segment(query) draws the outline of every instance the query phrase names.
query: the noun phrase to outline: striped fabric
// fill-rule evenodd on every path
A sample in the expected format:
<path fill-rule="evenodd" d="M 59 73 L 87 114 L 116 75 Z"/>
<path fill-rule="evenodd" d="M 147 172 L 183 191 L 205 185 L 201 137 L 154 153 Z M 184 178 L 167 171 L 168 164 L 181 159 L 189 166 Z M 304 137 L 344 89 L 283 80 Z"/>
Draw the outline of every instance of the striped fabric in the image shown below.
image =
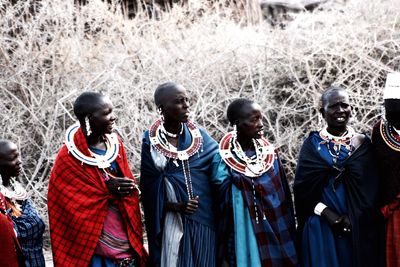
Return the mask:
<path fill-rule="evenodd" d="M 27 267 L 45 267 L 45 262 L 43 252 L 42 250 L 43 246 L 43 233 L 46 226 L 36 210 L 33 206 L 32 202 L 28 199 L 23 202 L 22 207 L 22 215 L 19 217 L 12 217 L 17 234 L 17 237 L 22 249 L 23 253 L 25 257 L 25 262 Z"/>
<path fill-rule="evenodd" d="M 180 256 L 178 266 L 183 267 L 211 267 L 216 266 L 216 246 L 215 233 L 214 229 L 202 224 L 198 224 L 198 223 L 192 220 L 187 217 L 184 217 L 184 226 L 185 226 L 181 248 L 182 253 Z"/>
<path fill-rule="evenodd" d="M 180 214 L 175 212 L 167 212 L 165 216 L 164 229 L 163 233 L 161 259 L 161 267 L 176 267 L 179 255 L 180 242 L 182 238 L 183 232 L 183 226 L 182 219 Z M 174 203 L 178 202 L 176 196 L 175 192 L 171 184 L 166 177 L 164 179 L 166 186 L 166 196 L 168 201 Z"/>

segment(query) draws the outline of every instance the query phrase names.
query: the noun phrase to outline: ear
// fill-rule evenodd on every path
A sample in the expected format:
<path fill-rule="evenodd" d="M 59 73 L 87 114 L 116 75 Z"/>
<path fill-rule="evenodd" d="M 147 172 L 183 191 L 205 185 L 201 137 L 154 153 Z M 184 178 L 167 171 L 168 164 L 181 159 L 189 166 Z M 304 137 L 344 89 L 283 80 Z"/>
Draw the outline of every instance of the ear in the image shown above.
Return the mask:
<path fill-rule="evenodd" d="M 322 106 L 319 110 L 319 111 L 323 118 L 325 118 L 325 111 L 323 107 Z"/>

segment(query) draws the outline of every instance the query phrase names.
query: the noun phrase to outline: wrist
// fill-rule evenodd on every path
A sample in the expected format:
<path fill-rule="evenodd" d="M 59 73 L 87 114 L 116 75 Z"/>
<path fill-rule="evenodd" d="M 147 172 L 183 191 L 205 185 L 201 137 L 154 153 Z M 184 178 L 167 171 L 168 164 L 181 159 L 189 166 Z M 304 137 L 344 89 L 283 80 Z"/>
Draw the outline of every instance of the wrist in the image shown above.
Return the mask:
<path fill-rule="evenodd" d="M 321 202 L 320 202 L 315 206 L 314 210 L 314 214 L 317 214 L 315 215 L 321 216 L 322 212 L 327 208 L 327 206 Z"/>

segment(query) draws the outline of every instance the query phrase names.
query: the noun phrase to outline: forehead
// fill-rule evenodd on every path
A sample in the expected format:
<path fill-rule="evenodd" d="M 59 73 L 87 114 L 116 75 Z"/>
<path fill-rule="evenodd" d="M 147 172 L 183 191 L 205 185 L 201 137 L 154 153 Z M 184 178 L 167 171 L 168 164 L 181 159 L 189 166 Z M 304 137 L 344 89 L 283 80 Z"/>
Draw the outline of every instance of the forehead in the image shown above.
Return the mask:
<path fill-rule="evenodd" d="M 334 91 L 327 96 L 326 100 L 328 105 L 331 105 L 340 102 L 349 102 L 349 96 L 347 92 L 343 90 L 338 90 L 340 91 Z"/>
<path fill-rule="evenodd" d="M 187 92 L 185 88 L 182 86 L 179 85 L 177 86 L 165 91 L 163 96 L 162 99 L 163 102 L 166 103 L 175 99 L 183 96 L 185 97 L 187 96 Z"/>
<path fill-rule="evenodd" d="M 255 103 L 250 103 L 252 104 L 247 104 L 241 107 L 240 112 L 241 117 L 244 118 L 252 116 L 259 114 L 261 114 L 261 107 L 259 104 Z"/>
<path fill-rule="evenodd" d="M 98 99 L 97 98 L 95 102 L 93 102 L 93 106 L 95 110 L 99 110 L 107 108 L 112 107 L 112 103 L 110 99 L 107 97 L 105 96 Z"/>
<path fill-rule="evenodd" d="M 0 145 L 0 158 L 6 158 L 16 153 L 18 153 L 18 149 L 17 145 L 11 142 L 7 142 Z"/>

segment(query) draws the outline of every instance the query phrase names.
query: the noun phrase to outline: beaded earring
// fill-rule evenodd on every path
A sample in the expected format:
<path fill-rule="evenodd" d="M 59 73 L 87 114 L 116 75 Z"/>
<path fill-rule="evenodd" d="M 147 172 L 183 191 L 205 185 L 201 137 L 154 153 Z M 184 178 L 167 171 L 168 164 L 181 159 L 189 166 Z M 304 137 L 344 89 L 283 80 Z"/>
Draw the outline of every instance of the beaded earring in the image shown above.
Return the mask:
<path fill-rule="evenodd" d="M 86 135 L 89 136 L 90 136 L 92 132 L 91 129 L 89 121 L 89 117 L 87 116 L 85 117 L 85 121 Z"/>
<path fill-rule="evenodd" d="M 163 123 L 164 122 L 164 118 L 163 113 L 161 107 L 159 107 L 157 111 L 158 111 L 158 114 L 160 115 L 160 119 Z"/>
<path fill-rule="evenodd" d="M 237 137 L 237 126 L 235 123 L 233 126 L 232 137 L 236 139 Z"/>

